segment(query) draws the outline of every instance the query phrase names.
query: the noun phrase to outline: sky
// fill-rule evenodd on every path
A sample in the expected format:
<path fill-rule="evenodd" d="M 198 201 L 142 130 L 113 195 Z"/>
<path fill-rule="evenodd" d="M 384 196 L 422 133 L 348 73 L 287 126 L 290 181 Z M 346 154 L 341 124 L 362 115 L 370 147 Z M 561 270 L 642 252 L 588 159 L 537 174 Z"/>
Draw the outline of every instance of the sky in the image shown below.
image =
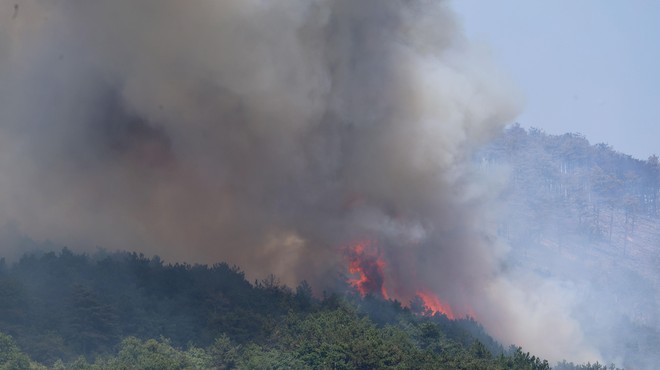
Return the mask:
<path fill-rule="evenodd" d="M 592 143 L 606 143 L 618 151 L 645 160 L 652 154 L 660 154 L 660 0 L 498 0 L 455 0 L 452 5 L 463 24 L 468 38 L 486 48 L 498 64 L 513 80 L 524 97 L 523 110 L 516 121 L 524 127 L 537 127 L 550 134 L 581 133 Z"/>

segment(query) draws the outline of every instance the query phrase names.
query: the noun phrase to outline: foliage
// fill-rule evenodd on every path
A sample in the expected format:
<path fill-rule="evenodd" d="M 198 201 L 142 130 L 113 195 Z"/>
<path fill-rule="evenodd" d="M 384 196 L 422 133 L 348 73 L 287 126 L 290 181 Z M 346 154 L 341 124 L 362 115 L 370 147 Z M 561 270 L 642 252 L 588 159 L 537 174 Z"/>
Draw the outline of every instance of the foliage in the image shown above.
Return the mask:
<path fill-rule="evenodd" d="M 0 279 L 0 308 L 9 313 L 20 311 L 25 313 L 0 316 L 1 327 L 12 332 L 28 355 L 22 352 L 9 336 L 0 334 L 0 369 L 33 369 L 41 367 L 32 358 L 55 369 L 299 369 L 549 369 L 546 362 L 517 348 L 506 352 L 471 318 L 451 320 L 442 315 L 426 316 L 404 307 L 399 302 L 373 297 L 362 298 L 354 294 L 325 294 L 323 299 L 316 299 L 306 281 L 293 290 L 280 284 L 274 276 L 250 285 L 240 269 L 223 264 L 210 265 L 165 264 L 157 257 L 149 259 L 134 253 L 100 253 L 94 256 L 78 255 L 64 248 L 60 253 L 28 254 L 11 267 L 5 266 Z"/>
<path fill-rule="evenodd" d="M 505 163 L 513 167 L 513 177 L 514 193 L 519 194 L 534 193 L 536 200 L 546 205 L 551 203 L 560 205 L 566 201 L 582 203 L 584 210 L 606 206 L 627 212 L 631 217 L 639 213 L 654 217 L 659 215 L 658 209 L 660 205 L 657 200 L 660 193 L 660 162 L 655 154 L 644 161 L 616 151 L 606 144 L 591 145 L 583 135 L 575 133 L 569 133 L 561 135 L 549 135 L 538 129 L 532 128 L 528 131 L 515 124 L 509 128 L 496 140 L 477 154 L 485 165 Z M 582 220 L 586 223 L 593 215 Z M 590 230 L 595 234 L 603 230 Z"/>
<path fill-rule="evenodd" d="M 19 370 L 40 369 L 42 367 L 32 362 L 28 356 L 19 350 L 11 337 L 5 334 L 0 333 L 0 370 Z"/>

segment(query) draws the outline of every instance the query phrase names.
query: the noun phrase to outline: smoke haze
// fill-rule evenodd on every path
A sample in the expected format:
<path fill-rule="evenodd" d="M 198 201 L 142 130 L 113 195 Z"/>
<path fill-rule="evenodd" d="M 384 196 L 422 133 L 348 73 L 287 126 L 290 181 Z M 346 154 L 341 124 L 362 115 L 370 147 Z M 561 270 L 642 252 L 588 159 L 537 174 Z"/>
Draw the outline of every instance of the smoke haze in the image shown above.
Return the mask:
<path fill-rule="evenodd" d="M 135 250 L 173 260 L 210 263 L 224 259 L 259 277 L 272 272 L 290 285 L 306 279 L 323 289 L 344 265 L 341 248 L 362 239 L 376 240 L 387 262 L 388 291 L 404 302 L 414 297 L 415 289 L 430 289 L 462 314 L 473 313 L 489 332 L 505 343 L 515 343 L 550 359 L 598 360 L 598 353 L 585 342 L 578 322 L 570 316 L 573 301 L 563 286 L 503 271 L 502 262 L 508 247 L 497 240 L 495 227 L 498 175 L 488 179 L 469 165 L 472 151 L 489 140 L 517 115 L 520 99 L 506 79 L 489 63 L 487 53 L 468 44 L 447 2 L 418 0 L 214 1 L 143 0 L 85 1 L 22 0 L 0 4 L 0 224 L 10 224 L 35 240 L 50 240 L 80 248 L 99 245 L 106 248 Z"/>

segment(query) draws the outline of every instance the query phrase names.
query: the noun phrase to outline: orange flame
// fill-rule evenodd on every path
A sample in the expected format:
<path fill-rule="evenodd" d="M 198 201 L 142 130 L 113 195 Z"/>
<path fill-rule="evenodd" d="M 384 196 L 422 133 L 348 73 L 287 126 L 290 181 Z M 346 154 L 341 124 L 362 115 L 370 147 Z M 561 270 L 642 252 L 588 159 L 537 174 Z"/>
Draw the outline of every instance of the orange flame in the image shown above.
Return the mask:
<path fill-rule="evenodd" d="M 371 294 L 379 294 L 384 300 L 389 300 L 391 296 L 388 292 L 385 286 L 386 278 L 385 271 L 386 263 L 378 247 L 373 242 L 360 242 L 346 249 L 345 253 L 345 257 L 348 263 L 348 273 L 355 275 L 347 279 L 347 282 L 357 290 L 362 297 Z M 433 315 L 437 313 L 442 314 L 451 320 L 455 320 L 456 316 L 450 306 L 439 299 L 439 297 L 427 289 L 421 288 L 411 289 L 408 291 L 415 291 L 416 296 L 422 301 L 425 309 L 422 314 L 429 315 Z M 393 295 L 395 299 L 400 299 L 407 296 L 406 294 L 400 295 L 395 291 Z"/>
<path fill-rule="evenodd" d="M 385 299 L 390 299 L 384 285 L 384 269 L 386 265 L 378 249 L 368 242 L 362 242 L 347 251 L 346 256 L 349 263 L 349 273 L 358 275 L 357 277 L 348 279 L 348 283 L 357 289 L 358 292 L 363 296 L 377 292 Z"/>
<path fill-rule="evenodd" d="M 437 296 L 430 292 L 426 290 L 418 290 L 415 294 L 423 300 L 424 306 L 432 312 L 432 314 L 440 313 L 445 315 L 448 318 L 453 320 L 456 318 L 451 308 L 448 304 L 443 303 Z"/>

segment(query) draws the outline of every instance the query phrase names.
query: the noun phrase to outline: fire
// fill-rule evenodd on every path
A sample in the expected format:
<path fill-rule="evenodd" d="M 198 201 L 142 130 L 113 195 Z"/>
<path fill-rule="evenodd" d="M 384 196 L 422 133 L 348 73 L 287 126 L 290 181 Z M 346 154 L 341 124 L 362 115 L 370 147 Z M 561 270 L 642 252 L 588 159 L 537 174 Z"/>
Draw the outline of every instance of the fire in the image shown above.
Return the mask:
<path fill-rule="evenodd" d="M 401 292 L 388 293 L 386 286 L 386 277 L 385 273 L 386 263 L 380 250 L 374 242 L 360 242 L 345 250 L 345 257 L 348 263 L 348 272 L 354 276 L 347 279 L 347 282 L 357 290 L 362 297 L 371 294 L 379 294 L 383 299 L 388 300 L 392 298 L 401 300 L 401 298 L 410 297 L 410 294 L 397 294 Z M 408 290 L 414 291 L 416 296 L 421 300 L 426 310 L 426 313 L 432 315 L 438 313 L 443 314 L 453 320 L 457 318 L 450 306 L 442 301 L 433 293 L 430 290 L 422 288 Z"/>
<path fill-rule="evenodd" d="M 443 303 L 437 296 L 430 292 L 426 290 L 417 290 L 416 294 L 423 302 L 425 307 L 432 312 L 432 314 L 440 313 L 445 315 L 448 318 L 453 320 L 456 318 L 451 308 L 448 304 Z"/>
<path fill-rule="evenodd" d="M 385 299 L 390 299 L 384 285 L 384 269 L 386 265 L 378 249 L 374 247 L 372 243 L 368 242 L 361 242 L 356 245 L 345 254 L 349 264 L 348 269 L 351 274 L 358 276 L 347 280 L 363 296 L 369 294 L 378 293 Z"/>

